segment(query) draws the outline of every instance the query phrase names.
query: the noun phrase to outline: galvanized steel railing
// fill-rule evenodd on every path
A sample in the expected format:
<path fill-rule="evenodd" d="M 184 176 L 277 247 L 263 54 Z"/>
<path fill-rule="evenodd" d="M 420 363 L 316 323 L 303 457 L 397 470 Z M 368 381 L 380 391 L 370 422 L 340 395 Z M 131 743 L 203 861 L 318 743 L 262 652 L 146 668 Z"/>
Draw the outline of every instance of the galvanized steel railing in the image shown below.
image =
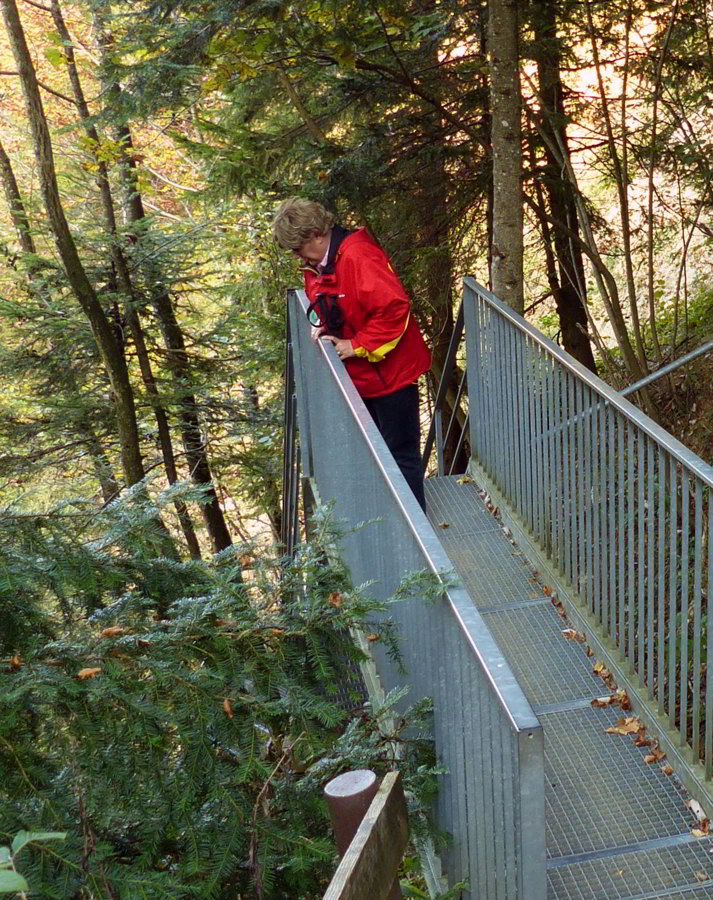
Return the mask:
<path fill-rule="evenodd" d="M 445 853 L 444 866 L 451 881 L 467 878 L 471 886 L 468 897 L 510 900 L 544 900 L 546 893 L 544 806 L 544 753 L 542 729 L 485 624 L 464 589 L 450 586 L 439 603 L 416 599 L 394 605 L 392 614 L 399 626 L 407 673 L 403 676 L 376 643 L 371 645 L 386 690 L 408 683 L 411 701 L 429 695 L 434 701 L 434 732 L 437 754 L 449 771 L 441 780 L 437 811 L 439 825 L 453 834 L 453 843 Z M 307 303 L 302 291 L 288 294 L 303 474 L 315 478 L 321 501 L 334 503 L 336 515 L 350 526 L 366 521 L 370 524 L 345 534 L 343 550 L 355 582 L 375 581 L 370 589 L 385 598 L 391 595 L 407 572 L 426 569 L 436 574 L 450 570 L 450 563 L 436 535 L 401 474 L 331 344 L 312 344 L 305 314 Z"/>
<path fill-rule="evenodd" d="M 713 469 L 626 400 L 540 334 L 512 310 L 471 279 L 465 279 L 465 295 L 472 454 L 614 642 L 621 660 L 678 735 L 681 746 L 691 746 L 694 760 L 703 760 L 706 778 L 711 778 L 713 760 L 713 620 L 707 614 L 713 598 L 713 501 Z"/>

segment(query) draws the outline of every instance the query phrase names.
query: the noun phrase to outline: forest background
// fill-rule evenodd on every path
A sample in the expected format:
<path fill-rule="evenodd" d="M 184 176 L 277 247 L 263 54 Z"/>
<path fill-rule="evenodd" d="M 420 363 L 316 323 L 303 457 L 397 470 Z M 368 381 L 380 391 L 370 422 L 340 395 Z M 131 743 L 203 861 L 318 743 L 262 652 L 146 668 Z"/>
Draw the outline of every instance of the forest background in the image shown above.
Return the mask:
<path fill-rule="evenodd" d="M 326 521 L 294 567 L 279 565 L 285 289 L 300 282 L 296 264 L 271 243 L 268 223 L 279 199 L 297 193 L 323 201 L 348 225 L 366 224 L 384 245 L 407 285 L 435 358 L 423 400 L 426 411 L 443 365 L 464 273 L 474 274 L 616 388 L 631 383 L 707 339 L 713 329 L 711 228 L 713 45 L 707 0 L 545 0 L 515 3 L 456 0 L 116 0 L 0 0 L 5 26 L 0 35 L 0 368 L 0 844 L 24 828 L 67 833 L 66 842 L 23 845 L 27 876 L 38 897 L 314 896 L 334 860 L 322 808 L 310 795 L 320 775 L 358 761 L 387 766 L 391 747 L 368 714 L 347 715 L 323 690 L 342 678 L 343 657 L 355 656 L 339 629 L 367 621 L 377 607 L 338 565 L 322 565 L 332 526 Z M 644 408 L 711 461 L 713 412 L 704 361 L 638 397 Z M 410 765 L 423 799 L 431 771 L 416 740 Z M 309 587 L 310 608 L 292 602 L 297 584 Z M 10 878 L 10 853 L 0 869 Z"/>

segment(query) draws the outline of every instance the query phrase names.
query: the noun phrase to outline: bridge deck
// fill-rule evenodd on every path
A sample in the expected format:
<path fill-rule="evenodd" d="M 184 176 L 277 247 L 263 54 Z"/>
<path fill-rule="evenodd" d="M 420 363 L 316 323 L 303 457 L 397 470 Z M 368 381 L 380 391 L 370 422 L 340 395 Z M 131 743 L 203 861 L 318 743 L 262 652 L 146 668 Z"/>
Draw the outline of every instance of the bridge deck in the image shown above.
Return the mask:
<path fill-rule="evenodd" d="M 665 763 L 645 763 L 650 747 L 636 747 L 632 737 L 606 733 L 606 729 L 630 713 L 615 706 L 592 708 L 592 699 L 609 695 L 609 688 L 592 672 L 596 659 L 587 656 L 587 645 L 562 635 L 569 623 L 559 615 L 544 583 L 518 547 L 486 508 L 475 484 L 456 476 L 426 480 L 428 514 L 454 566 L 499 644 L 544 728 L 545 756 L 548 887 L 549 900 L 654 900 L 658 898 L 713 898 L 713 837 L 695 838 L 696 817 L 686 805 L 689 795 L 676 776 L 664 773 Z"/>

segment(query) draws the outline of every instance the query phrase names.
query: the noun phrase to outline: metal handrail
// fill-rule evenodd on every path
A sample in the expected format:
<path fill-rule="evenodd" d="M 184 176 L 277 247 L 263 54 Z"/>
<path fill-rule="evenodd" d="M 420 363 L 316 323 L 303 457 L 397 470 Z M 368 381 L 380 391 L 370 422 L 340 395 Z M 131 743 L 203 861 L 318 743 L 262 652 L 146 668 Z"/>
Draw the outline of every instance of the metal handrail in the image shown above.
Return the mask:
<path fill-rule="evenodd" d="M 713 490 L 713 468 L 472 279 L 466 277 L 464 298 L 470 396 L 472 458 L 485 471 L 552 563 L 613 642 L 621 664 L 629 671 L 684 747 L 689 744 L 694 761 L 702 759 L 707 780 L 713 773 L 713 630 L 704 649 L 706 616 L 713 608 Z"/>
<path fill-rule="evenodd" d="M 377 641 L 369 645 L 386 690 L 407 683 L 412 701 L 424 696 L 433 697 L 435 750 L 449 772 L 441 780 L 437 812 L 439 825 L 455 837 L 444 863 L 451 879 L 470 878 L 472 896 L 485 896 L 488 884 L 501 886 L 507 897 L 546 900 L 546 862 L 544 838 L 544 744 L 542 727 L 486 624 L 460 582 L 446 583 L 451 564 L 437 535 L 416 500 L 331 344 L 310 341 L 306 317 L 307 300 L 303 292 L 294 290 L 289 296 L 298 412 L 303 459 L 317 483 L 321 501 L 334 503 L 335 515 L 350 525 L 367 522 L 367 526 L 345 532 L 342 552 L 356 583 L 369 582 L 371 591 L 385 599 L 395 591 L 406 573 L 425 569 L 443 582 L 443 600 L 438 603 L 417 598 L 391 606 L 389 615 L 399 625 L 406 675 Z"/>

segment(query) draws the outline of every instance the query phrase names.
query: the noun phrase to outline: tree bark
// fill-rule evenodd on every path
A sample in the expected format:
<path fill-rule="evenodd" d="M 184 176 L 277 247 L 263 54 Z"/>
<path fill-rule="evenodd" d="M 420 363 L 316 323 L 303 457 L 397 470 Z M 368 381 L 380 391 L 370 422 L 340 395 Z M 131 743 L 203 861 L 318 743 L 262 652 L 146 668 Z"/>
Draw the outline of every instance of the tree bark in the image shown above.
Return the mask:
<path fill-rule="evenodd" d="M 523 211 L 521 173 L 521 105 L 519 73 L 517 0 L 489 0 L 488 54 L 490 59 L 493 173 L 493 192 L 492 286 L 495 294 L 521 315 L 524 311 L 523 268 Z"/>
<path fill-rule="evenodd" d="M 596 374 L 596 365 L 588 332 L 586 284 L 582 254 L 578 241 L 579 235 L 576 206 L 572 186 L 550 148 L 558 146 L 569 159 L 569 152 L 561 75 L 561 57 L 556 20 L 556 4 L 550 0 L 544 0 L 532 7 L 541 105 L 543 114 L 542 127 L 550 139 L 544 142 L 545 166 L 543 180 L 553 224 L 550 235 L 546 220 L 541 223 L 547 244 L 552 243 L 557 261 L 558 272 L 548 263 L 548 277 L 558 312 L 564 349 L 589 369 Z"/>

